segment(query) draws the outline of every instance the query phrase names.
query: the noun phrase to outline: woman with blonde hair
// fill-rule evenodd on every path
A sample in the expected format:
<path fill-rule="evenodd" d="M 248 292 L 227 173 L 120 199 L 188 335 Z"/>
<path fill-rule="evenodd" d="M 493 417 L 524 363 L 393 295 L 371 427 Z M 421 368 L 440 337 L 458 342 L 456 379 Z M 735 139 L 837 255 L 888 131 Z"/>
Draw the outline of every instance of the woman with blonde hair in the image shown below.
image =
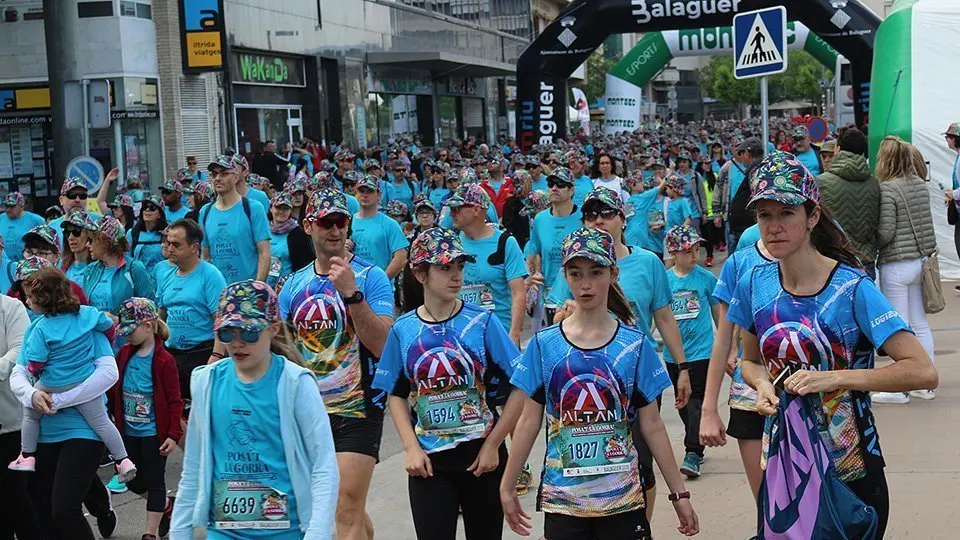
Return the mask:
<path fill-rule="evenodd" d="M 936 240 L 930 208 L 930 197 L 924 180 L 926 166 L 920 152 L 912 145 L 895 136 L 886 136 L 881 144 L 878 155 L 876 173 L 881 189 L 880 218 L 878 230 L 878 273 L 882 293 L 912 329 L 930 358 L 934 359 L 934 340 L 925 314 L 922 294 L 922 262 L 936 250 Z M 910 402 L 910 396 L 929 400 L 935 397 L 933 390 L 916 390 L 907 394 L 899 392 L 879 392 L 873 394 L 873 402 L 903 404 Z"/>

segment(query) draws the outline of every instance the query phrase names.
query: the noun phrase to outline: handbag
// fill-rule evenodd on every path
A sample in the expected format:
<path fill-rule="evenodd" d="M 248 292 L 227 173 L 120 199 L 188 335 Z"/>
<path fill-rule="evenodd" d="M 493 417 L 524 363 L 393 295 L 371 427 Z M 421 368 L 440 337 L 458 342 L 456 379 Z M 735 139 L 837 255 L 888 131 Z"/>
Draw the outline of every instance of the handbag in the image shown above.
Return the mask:
<path fill-rule="evenodd" d="M 960 219 L 960 213 L 957 208 L 956 203 L 952 202 L 948 205 L 947 212 L 947 218 L 948 224 L 952 225 L 956 225 Z"/>
<path fill-rule="evenodd" d="M 821 407 L 818 395 L 800 396 L 782 392 L 776 417 L 772 418 L 768 456 L 758 497 L 758 522 L 757 539 L 762 540 L 802 540 L 819 539 L 842 540 L 872 540 L 876 538 L 878 519 L 876 510 L 862 501 L 839 476 L 819 433 L 817 406 Z"/>
<path fill-rule="evenodd" d="M 922 258 L 922 294 L 925 313 L 930 314 L 935 314 L 945 309 L 945 300 L 942 291 L 938 253 L 936 248 L 933 253 Z M 911 230 L 917 244 L 918 250 L 921 249 L 921 244 L 909 210 L 907 202 L 899 186 L 894 186 L 904 204 Z"/>

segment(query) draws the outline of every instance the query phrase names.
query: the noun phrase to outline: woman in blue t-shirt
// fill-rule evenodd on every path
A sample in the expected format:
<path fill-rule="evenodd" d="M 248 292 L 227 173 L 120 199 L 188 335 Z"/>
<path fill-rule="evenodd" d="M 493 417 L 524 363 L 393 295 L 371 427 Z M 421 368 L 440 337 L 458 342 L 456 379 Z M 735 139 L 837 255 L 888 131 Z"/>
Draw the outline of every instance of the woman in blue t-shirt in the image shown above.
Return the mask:
<path fill-rule="evenodd" d="M 515 492 L 514 482 L 529 454 L 547 416 L 546 454 L 537 506 L 545 512 L 544 536 L 552 540 L 595 538 L 648 538 L 650 534 L 642 482 L 637 483 L 641 470 L 630 427 L 636 417 L 661 470 L 680 521 L 679 532 L 689 536 L 699 533 L 698 521 L 676 463 L 656 401 L 670 383 L 648 335 L 631 326 L 634 320 L 627 300 L 617 283 L 617 259 L 613 237 L 604 231 L 585 227 L 570 234 L 563 242 L 562 261 L 565 278 L 574 294 L 576 309 L 565 321 L 536 333 L 514 368 L 511 384 L 526 394 L 500 490 L 504 515 L 513 532 L 528 536 L 531 526 Z"/>
<path fill-rule="evenodd" d="M 168 225 L 163 209 L 164 205 L 162 198 L 158 195 L 153 194 L 146 197 L 142 202 L 139 215 L 135 225 L 128 227 L 126 235 L 129 246 L 129 252 L 132 258 L 141 262 L 145 268 L 152 268 L 163 259 L 161 246 L 162 242 L 161 233 Z"/>
<path fill-rule="evenodd" d="M 889 513 L 889 500 L 878 436 L 869 398 L 870 391 L 902 392 L 937 387 L 939 374 L 913 332 L 865 273 L 834 220 L 819 204 L 819 194 L 814 177 L 794 155 L 775 151 L 760 163 L 754 175 L 749 206 L 755 208 L 765 247 L 777 261 L 755 266 L 739 284 L 727 317 L 742 328 L 744 381 L 757 390 L 757 411 L 770 417 L 778 413 L 779 396 L 773 381 L 786 372 L 782 388 L 792 394 L 810 397 L 823 412 L 816 415 L 824 444 L 839 477 L 865 505 L 873 508 L 878 518 L 877 538 L 882 538 Z M 874 366 L 874 349 L 882 349 L 895 363 L 879 369 Z M 801 506 L 799 520 L 817 520 L 818 504 Z"/>
<path fill-rule="evenodd" d="M 278 539 L 323 538 L 332 537 L 339 484 L 336 458 L 330 424 L 314 375 L 300 365 L 300 359 L 281 320 L 275 292 L 263 282 L 250 280 L 230 284 L 221 296 L 215 324 L 217 339 L 226 346 L 227 357 L 215 364 L 195 369 L 192 374 L 192 408 L 187 430 L 183 469 L 174 509 L 171 538 L 193 538 L 196 528 L 205 529 L 209 539 L 267 538 Z"/>
<path fill-rule="evenodd" d="M 463 514 L 466 537 L 496 540 L 502 537 L 503 517 L 498 491 L 507 456 L 504 439 L 515 424 L 523 404 L 521 392 L 511 392 L 507 382 L 513 374 L 512 362 L 521 354 L 496 316 L 475 305 L 458 300 L 465 262 L 475 262 L 475 257 L 465 252 L 456 232 L 434 227 L 420 234 L 413 242 L 406 282 L 416 281 L 420 290 L 413 291 L 408 285 L 404 308 L 409 311 L 393 324 L 382 353 L 373 387 L 389 394 L 388 405 L 398 433 L 406 449 L 406 466 L 414 524 L 419 540 L 455 538 L 459 513 Z M 495 407 L 504 405 L 503 416 L 499 416 Z"/>
<path fill-rule="evenodd" d="M 63 232 L 64 244 L 63 255 L 61 261 L 61 269 L 69 280 L 75 283 L 82 283 L 85 269 L 91 261 L 90 244 L 93 233 L 97 230 L 97 225 L 87 212 L 73 212 L 66 216 L 61 224 Z"/>

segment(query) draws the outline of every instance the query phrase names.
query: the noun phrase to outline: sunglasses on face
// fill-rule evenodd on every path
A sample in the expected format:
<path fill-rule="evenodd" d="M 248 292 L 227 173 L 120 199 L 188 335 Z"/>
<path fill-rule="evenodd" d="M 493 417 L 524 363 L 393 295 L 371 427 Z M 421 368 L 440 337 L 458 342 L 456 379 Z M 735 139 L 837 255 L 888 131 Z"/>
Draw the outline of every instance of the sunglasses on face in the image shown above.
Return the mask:
<path fill-rule="evenodd" d="M 87 200 L 88 196 L 89 195 L 85 192 L 82 192 L 78 193 L 69 193 L 64 196 L 70 200 L 76 200 L 78 199 L 83 200 Z"/>
<path fill-rule="evenodd" d="M 340 214 L 336 214 L 331 216 L 326 216 L 316 221 L 317 224 L 323 228 L 328 229 L 335 227 L 342 229 L 346 228 L 349 218 L 346 216 Z"/>
<path fill-rule="evenodd" d="M 619 210 L 609 208 L 598 211 L 593 211 L 584 213 L 584 221 L 596 221 L 599 217 L 603 217 L 605 219 L 611 219 L 618 215 L 619 215 Z"/>
<path fill-rule="evenodd" d="M 246 343 L 255 343 L 259 341 L 261 333 L 259 330 L 252 330 L 233 328 L 222 328 L 217 331 L 217 336 L 220 342 L 227 344 L 232 343 L 236 336 L 239 336 L 240 340 Z"/>
<path fill-rule="evenodd" d="M 142 210 L 146 212 L 147 211 L 159 211 L 159 207 L 153 204 L 148 203 L 144 203 L 142 206 Z"/>
<path fill-rule="evenodd" d="M 561 181 L 554 179 L 548 179 L 547 182 L 548 187 L 553 188 L 551 187 L 565 188 L 572 187 L 572 185 L 566 182 Z"/>
<path fill-rule="evenodd" d="M 82 230 L 78 228 L 74 227 L 63 227 L 64 234 L 68 234 L 72 236 L 77 237 L 81 236 L 82 232 Z"/>

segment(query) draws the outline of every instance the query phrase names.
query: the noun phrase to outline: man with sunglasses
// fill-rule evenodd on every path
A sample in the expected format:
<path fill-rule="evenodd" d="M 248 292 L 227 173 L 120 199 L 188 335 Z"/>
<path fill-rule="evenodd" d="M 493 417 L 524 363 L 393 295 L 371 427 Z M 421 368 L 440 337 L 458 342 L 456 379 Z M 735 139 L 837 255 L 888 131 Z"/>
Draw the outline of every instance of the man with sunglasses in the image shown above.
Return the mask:
<path fill-rule="evenodd" d="M 205 233 L 202 243 L 202 256 L 220 270 L 228 284 L 249 279 L 266 280 L 270 265 L 270 231 L 265 211 L 259 202 L 242 198 L 236 188 L 241 167 L 235 157 L 225 156 L 219 157 L 207 167 L 213 177 L 213 183 L 217 196 L 216 201 L 206 204 L 199 215 Z"/>
<path fill-rule="evenodd" d="M 323 188 L 313 194 L 307 207 L 304 229 L 311 237 L 316 255 L 314 263 L 294 273 L 281 287 L 279 302 L 281 316 L 292 329 L 299 349 L 308 365 L 315 373 L 330 421 L 340 473 L 339 496 L 336 518 L 337 538 L 344 540 L 373 539 L 373 526 L 365 508 L 367 494 L 375 465 L 378 460 L 383 424 L 384 393 L 373 390 L 372 385 L 377 363 L 393 321 L 394 304 L 391 284 L 383 269 L 350 254 L 345 247 L 351 219 L 343 194 L 332 188 Z"/>
<path fill-rule="evenodd" d="M 539 156 L 532 154 L 527 157 L 525 167 L 531 176 L 531 187 L 532 191 L 540 191 L 544 193 L 549 193 L 549 188 L 547 185 L 546 179 L 543 174 L 542 164 Z"/>
<path fill-rule="evenodd" d="M 34 213 L 24 210 L 25 201 L 23 195 L 19 192 L 11 192 L 6 195 L 3 200 L 5 212 L 0 215 L 0 235 L 6 240 L 4 249 L 4 253 L 10 261 L 15 263 L 21 259 L 23 249 L 22 236 L 32 228 L 45 223 L 45 219 Z"/>
<path fill-rule="evenodd" d="M 338 187 L 342 187 L 344 175 L 349 171 L 355 171 L 355 156 L 350 150 L 342 149 L 335 153 L 335 161 L 338 169 L 334 172 L 333 177 Z"/>
<path fill-rule="evenodd" d="M 502 219 L 505 202 L 515 194 L 513 183 L 505 181 L 503 170 L 503 162 L 498 159 L 493 159 L 489 166 L 489 177 L 481 181 L 480 185 L 490 199 L 496 211 L 498 217 Z"/>
<path fill-rule="evenodd" d="M 182 185 L 176 180 L 168 179 L 159 189 L 164 205 L 163 211 L 164 211 L 167 223 L 171 223 L 185 217 L 189 210 L 183 203 Z"/>
<path fill-rule="evenodd" d="M 82 182 L 79 178 L 66 178 L 61 186 L 59 201 L 64 213 L 64 216 L 73 211 L 82 211 L 87 212 L 88 192 L 86 184 Z M 56 232 L 62 228 L 63 216 L 52 220 L 48 223 Z"/>
<path fill-rule="evenodd" d="M 361 210 L 353 216 L 351 238 L 354 243 L 353 253 L 362 259 L 372 262 L 384 271 L 392 281 L 400 274 L 407 259 L 407 249 L 409 245 L 401 227 L 395 220 L 379 211 L 380 197 L 380 182 L 375 176 L 367 175 L 358 182 L 358 198 Z"/>
<path fill-rule="evenodd" d="M 406 204 L 408 208 L 413 208 L 413 201 L 420 193 L 420 189 L 415 178 L 410 175 L 408 166 L 401 159 L 395 159 L 390 164 L 390 173 L 388 173 L 389 184 L 385 193 L 384 205 L 391 201 L 398 200 Z"/>

